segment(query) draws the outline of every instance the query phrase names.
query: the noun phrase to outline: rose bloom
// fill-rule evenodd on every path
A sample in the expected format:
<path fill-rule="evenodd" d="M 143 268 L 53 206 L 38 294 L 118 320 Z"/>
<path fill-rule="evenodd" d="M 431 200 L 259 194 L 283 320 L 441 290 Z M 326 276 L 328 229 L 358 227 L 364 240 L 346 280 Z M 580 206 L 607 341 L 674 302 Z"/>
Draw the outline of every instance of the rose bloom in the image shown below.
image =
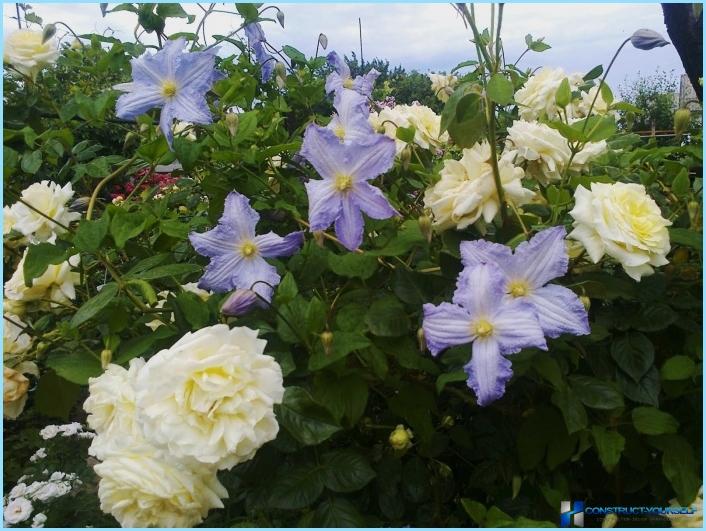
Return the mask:
<path fill-rule="evenodd" d="M 24 190 L 21 195 L 22 200 L 47 216 L 66 226 L 81 217 L 79 213 L 70 211 L 68 205 L 74 195 L 71 182 L 62 187 L 56 183 L 45 180 L 38 183 L 34 183 Z M 48 241 L 54 243 L 57 234 L 65 233 L 66 230 L 21 202 L 17 202 L 5 210 L 6 231 L 9 218 L 10 228 L 24 235 L 33 243 Z"/>
<path fill-rule="evenodd" d="M 94 467 L 96 474 L 101 478 L 98 488 L 101 510 L 114 516 L 121 526 L 129 528 L 152 527 L 172 528 L 191 527 L 203 521 L 210 509 L 224 507 L 221 499 L 228 496 L 226 489 L 220 483 L 213 468 L 201 465 L 192 467 L 167 459 L 163 459 L 145 450 L 127 451 L 113 455 Z"/>
<path fill-rule="evenodd" d="M 435 74 L 428 74 L 428 76 L 431 81 L 431 86 L 432 90 L 438 99 L 443 102 L 446 102 L 454 91 L 454 87 L 458 84 L 458 79 L 455 75 Z"/>
<path fill-rule="evenodd" d="M 638 282 L 643 275 L 653 274 L 653 266 L 659 266 L 668 264 L 666 256 L 670 249 L 669 233 L 667 229 L 671 222 L 662 217 L 661 210 L 642 185 L 621 183 L 608 184 L 602 183 L 591 183 L 591 191 L 579 185 L 575 193 L 575 206 L 570 214 L 574 219 L 574 229 L 568 236 L 581 242 L 593 262 L 598 263 L 605 253 L 621 263 L 626 273 Z"/>
<path fill-rule="evenodd" d="M 570 159 L 571 153 L 567 141 L 558 131 L 538 122 L 532 122 L 517 120 L 507 131 L 506 149 L 516 152 L 518 156 L 516 162 L 527 161 L 527 173 L 535 178 L 544 185 L 561 179 L 561 173 Z"/>
<path fill-rule="evenodd" d="M 4 337 L 3 344 L 3 353 L 11 355 L 19 355 L 29 350 L 32 345 L 33 341 L 31 337 L 22 330 L 27 326 L 17 315 L 5 312 L 5 316 L 8 318 L 3 320 L 3 333 Z"/>
<path fill-rule="evenodd" d="M 482 217 L 485 222 L 490 223 L 499 211 L 499 202 L 490 159 L 491 155 L 490 146 L 486 140 L 462 151 L 464 156 L 458 161 L 445 159 L 443 168 L 440 173 L 440 180 L 425 192 L 424 205 L 432 211 L 436 228 L 442 230 L 452 227 L 462 229 L 477 221 Z M 513 165 L 510 156 L 503 155 L 498 162 L 499 169 L 506 200 L 518 205 L 527 203 L 535 196 L 533 192 L 522 187 L 523 169 Z"/>
<path fill-rule="evenodd" d="M 57 41 L 52 38 L 43 43 L 43 32 L 26 29 L 21 29 L 11 33 L 5 38 L 4 47 L 4 62 L 8 63 L 24 75 L 34 80 L 41 69 L 55 62 L 60 54 Z"/>
<path fill-rule="evenodd" d="M 605 139 L 597 142 L 590 142 L 586 143 L 582 150 L 575 154 L 575 155 L 571 162 L 570 168 L 571 170 L 580 171 L 584 170 L 590 162 L 594 161 L 595 159 L 608 151 L 608 147 Z"/>
<path fill-rule="evenodd" d="M 33 508 L 32 503 L 27 499 L 23 497 L 18 497 L 8 503 L 4 510 L 4 522 L 13 525 L 27 520 L 31 515 Z"/>
<path fill-rule="evenodd" d="M 139 372 L 136 382 L 137 419 L 146 440 L 178 459 L 191 458 L 223 469 L 251 459 L 263 444 L 275 438 L 278 432 L 278 426 L 273 409 L 274 404 L 280 403 L 284 392 L 281 368 L 273 358 L 263 354 L 266 341 L 257 338 L 257 331 L 244 327 L 230 329 L 223 323 L 188 333 L 170 348 L 159 352 L 151 358 Z"/>
<path fill-rule="evenodd" d="M 550 119 L 558 118 L 556 102 L 556 92 L 563 80 L 568 77 L 570 89 L 574 92 L 582 81 L 582 75 L 577 73 L 568 75 L 560 68 L 554 69 L 544 67 L 536 74 L 529 77 L 524 86 L 515 93 L 515 100 L 518 105 L 519 116 L 523 120 L 532 121 L 544 116 Z"/>
<path fill-rule="evenodd" d="M 408 143 L 397 138 L 397 127 L 407 127 L 415 127 L 415 136 L 413 142 L 422 148 L 438 147 L 450 140 L 447 133 L 440 134 L 440 116 L 435 114 L 430 108 L 422 105 L 397 105 L 391 108 L 384 108 L 378 113 L 371 113 L 369 119 L 373 129 L 395 140 L 398 156 Z"/>
<path fill-rule="evenodd" d="M 130 361 L 129 370 L 115 364 L 110 364 L 100 376 L 89 379 L 89 396 L 83 405 L 84 409 L 88 414 L 87 423 L 96 433 L 89 449 L 89 454 L 101 459 L 105 459 L 113 453 L 127 446 L 135 448 L 145 444 L 140 430 L 136 422 L 136 413 L 134 385 L 139 371 L 145 363 L 141 357 Z"/>
<path fill-rule="evenodd" d="M 3 368 L 4 377 L 3 384 L 3 416 L 10 419 L 15 419 L 20 415 L 24 408 L 27 398 L 27 393 L 29 386 L 29 381 L 21 372 L 5 366 Z"/>
<path fill-rule="evenodd" d="M 589 110 L 598 90 L 598 85 L 596 85 L 587 92 L 581 92 L 581 98 L 574 107 L 576 111 L 575 115 L 582 117 L 588 116 Z M 603 93 L 599 94 L 591 111 L 591 115 L 606 115 L 610 114 L 615 116 L 618 112 L 609 110 L 609 107 L 607 103 L 603 98 Z"/>
<path fill-rule="evenodd" d="M 79 274 L 72 272 L 72 266 L 78 265 L 79 255 L 72 256 L 69 260 L 57 265 L 49 265 L 46 271 L 38 277 L 33 279 L 31 288 L 25 285 L 24 274 L 24 264 L 27 254 L 26 249 L 11 278 L 5 285 L 5 297 L 10 300 L 26 302 L 47 299 L 59 303 L 64 303 L 75 298 L 75 285 L 79 280 Z"/>

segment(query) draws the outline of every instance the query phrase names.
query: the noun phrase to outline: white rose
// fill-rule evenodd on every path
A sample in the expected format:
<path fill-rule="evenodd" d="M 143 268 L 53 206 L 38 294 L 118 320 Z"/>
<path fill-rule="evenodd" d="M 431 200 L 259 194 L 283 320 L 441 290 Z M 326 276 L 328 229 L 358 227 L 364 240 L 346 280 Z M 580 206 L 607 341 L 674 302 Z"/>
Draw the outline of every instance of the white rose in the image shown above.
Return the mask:
<path fill-rule="evenodd" d="M 58 426 L 54 425 L 48 425 L 43 428 L 39 433 L 41 437 L 45 440 L 49 440 L 55 438 L 59 434 L 59 430 Z"/>
<path fill-rule="evenodd" d="M 527 170 L 528 174 L 534 177 L 540 182 L 545 185 L 552 181 L 557 181 L 561 179 L 561 173 L 570 159 L 571 153 L 567 140 L 557 131 L 544 124 L 517 120 L 507 131 L 506 149 L 516 152 L 518 156 L 516 162 L 520 163 L 524 161 L 528 161 Z"/>
<path fill-rule="evenodd" d="M 463 229 L 482 218 L 487 223 L 491 222 L 499 210 L 499 202 L 492 167 L 490 160 L 491 155 L 490 146 L 486 140 L 468 149 L 463 149 L 463 156 L 459 161 L 451 160 L 444 161 L 444 166 L 440 173 L 440 180 L 425 192 L 424 205 L 432 211 L 435 228 L 442 230 L 452 227 Z M 506 200 L 518 205 L 527 203 L 534 197 L 534 192 L 523 188 L 521 180 L 524 175 L 523 169 L 513 165 L 509 156 L 503 155 L 498 162 L 499 169 Z"/>
<path fill-rule="evenodd" d="M 17 315 L 10 313 L 5 313 L 5 318 L 3 324 L 3 353 L 11 355 L 18 355 L 23 353 L 31 348 L 33 341 L 31 337 L 23 331 L 27 326 Z"/>
<path fill-rule="evenodd" d="M 588 116 L 589 110 L 598 90 L 598 85 L 594 85 L 588 92 L 581 92 L 581 98 L 575 106 L 577 115 L 584 117 Z M 604 99 L 602 94 L 600 92 L 591 111 L 591 115 L 616 115 L 617 111 L 610 111 L 607 103 Z"/>
<path fill-rule="evenodd" d="M 43 32 L 26 29 L 20 29 L 10 34 L 5 38 L 4 49 L 4 62 L 8 63 L 23 74 L 35 80 L 38 72 L 44 67 L 54 63 L 60 55 L 57 41 L 53 38 L 43 43 Z"/>
<path fill-rule="evenodd" d="M 266 341 L 257 338 L 257 331 L 244 327 L 230 329 L 224 324 L 218 324 L 185 335 L 169 349 L 163 350 L 153 356 L 139 372 L 136 383 L 137 418 L 143 434 L 148 441 L 177 458 L 190 458 L 222 468 L 228 468 L 252 458 L 259 447 L 277 436 L 278 426 L 273 409 L 274 404 L 280 403 L 284 392 L 281 368 L 273 358 L 263 354 Z"/>
<path fill-rule="evenodd" d="M 204 301 L 207 301 L 212 294 L 212 292 L 199 288 L 197 282 L 191 282 L 181 286 L 183 290 L 195 294 Z"/>
<path fill-rule="evenodd" d="M 606 254 L 621 263 L 626 273 L 638 282 L 643 275 L 653 274 L 653 266 L 659 266 L 668 264 L 666 256 L 670 249 L 669 233 L 667 229 L 671 222 L 663 218 L 660 209 L 642 185 L 621 183 L 609 184 L 592 182 L 590 191 L 582 186 L 578 187 L 575 193 L 575 206 L 570 213 L 574 220 L 574 229 L 568 236 L 579 241 L 585 248 L 593 262 L 597 263 Z"/>
<path fill-rule="evenodd" d="M 605 139 L 598 142 L 590 142 L 586 143 L 582 150 L 575 154 L 570 167 L 572 170 L 579 171 L 584 170 L 590 162 L 608 151 L 608 147 Z"/>
<path fill-rule="evenodd" d="M 524 86 L 515 93 L 515 100 L 518 105 L 518 111 L 521 118 L 527 121 L 537 120 L 540 116 L 546 116 L 550 119 L 557 118 L 556 92 L 563 80 L 569 77 L 569 83 L 572 91 L 576 89 L 580 76 L 576 74 L 569 76 L 560 68 L 554 69 L 544 67 L 536 74 L 529 77 Z"/>
<path fill-rule="evenodd" d="M 159 313 L 157 318 L 144 324 L 148 327 L 153 331 L 165 324 L 164 320 L 167 313 Z M 165 290 L 158 293 L 159 300 L 157 302 L 154 306 L 155 309 L 162 309 L 166 303 L 168 297 L 173 294 L 169 290 Z M 174 315 L 175 314 L 171 313 L 169 318 L 170 322 L 174 322 Z"/>
<path fill-rule="evenodd" d="M 455 75 L 435 74 L 428 74 L 429 79 L 431 80 L 432 90 L 438 99 L 443 102 L 446 102 L 454 91 L 454 87 L 458 84 L 458 79 Z"/>
<path fill-rule="evenodd" d="M 15 419 L 20 415 L 24 408 L 27 398 L 27 394 L 29 386 L 29 380 L 20 372 L 14 369 L 4 366 L 3 369 L 3 416 L 10 419 Z"/>
<path fill-rule="evenodd" d="M 27 485 L 21 482 L 14 486 L 8 494 L 8 498 L 11 500 L 15 498 L 21 497 L 25 496 L 27 489 Z"/>
<path fill-rule="evenodd" d="M 430 108 L 420 105 L 397 105 L 391 108 L 384 108 L 378 113 L 370 113 L 369 122 L 375 130 L 395 140 L 398 156 L 407 144 L 397 137 L 397 127 L 405 128 L 414 127 L 415 131 L 414 143 L 425 149 L 432 147 L 438 147 L 449 140 L 448 133 L 440 134 L 440 116 L 435 114 Z"/>
<path fill-rule="evenodd" d="M 114 516 L 122 527 L 161 527 L 166 528 L 191 527 L 203 521 L 210 509 L 224 507 L 220 498 L 227 498 L 227 491 L 219 482 L 213 469 L 202 465 L 190 467 L 168 460 L 164 460 L 144 452 L 126 452 L 114 455 L 94 467 L 96 474 L 101 478 L 98 489 L 98 493 L 102 510 Z"/>
<path fill-rule="evenodd" d="M 69 210 L 68 204 L 72 199 L 74 194 L 71 183 L 67 183 L 63 188 L 59 184 L 45 180 L 38 183 L 32 184 L 22 192 L 21 199 L 26 203 L 32 206 L 35 210 L 20 202 L 14 203 L 10 208 L 10 219 L 12 223 L 12 229 L 26 236 L 30 242 L 54 242 L 57 234 L 63 234 L 66 230 L 38 212 L 40 212 L 64 226 L 69 226 L 71 222 L 81 218 L 80 214 Z"/>
<path fill-rule="evenodd" d="M 37 486 L 31 485 L 28 490 L 32 493 L 32 498 L 40 501 L 45 502 L 51 499 L 63 496 L 71 491 L 71 484 L 64 482 L 58 482 L 50 481 L 48 482 L 38 482 Z"/>
<path fill-rule="evenodd" d="M 16 524 L 27 520 L 31 515 L 33 508 L 32 503 L 27 499 L 23 497 L 18 497 L 8 503 L 4 510 L 4 521 L 11 524 Z"/>
<path fill-rule="evenodd" d="M 98 434 L 93 439 L 88 453 L 100 459 L 105 459 L 111 454 L 125 447 L 136 448 L 144 444 L 142 435 L 136 422 L 136 413 L 134 385 L 139 371 L 146 362 L 141 358 L 131 360 L 129 370 L 115 364 L 110 364 L 100 376 L 89 379 L 89 396 L 83 406 L 88 415 L 87 420 L 88 426 Z"/>
<path fill-rule="evenodd" d="M 60 303 L 65 303 L 75 298 L 75 285 L 79 280 L 79 274 L 72 272 L 72 267 L 79 264 L 79 255 L 75 255 L 65 262 L 55 265 L 49 265 L 46 271 L 32 281 L 32 287 L 26 287 L 24 277 L 24 264 L 27 254 L 26 249 L 11 278 L 5 285 L 5 297 L 12 300 L 25 302 L 46 299 Z"/>
<path fill-rule="evenodd" d="M 42 513 L 37 513 L 33 518 L 31 527 L 34 528 L 43 528 L 45 523 L 47 519 L 46 515 Z"/>

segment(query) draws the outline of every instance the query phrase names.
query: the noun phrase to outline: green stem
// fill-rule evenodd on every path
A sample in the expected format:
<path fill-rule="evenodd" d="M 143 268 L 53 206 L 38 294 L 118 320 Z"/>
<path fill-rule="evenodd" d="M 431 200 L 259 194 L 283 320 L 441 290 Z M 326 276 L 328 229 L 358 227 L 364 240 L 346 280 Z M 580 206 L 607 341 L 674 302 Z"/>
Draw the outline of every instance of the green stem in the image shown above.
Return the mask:
<path fill-rule="evenodd" d="M 90 198 L 86 214 L 86 219 L 89 220 L 91 219 L 96 200 L 101 190 L 109 181 L 123 173 L 138 157 L 135 155 L 124 163 L 113 172 L 100 181 L 94 190 Z"/>
<path fill-rule="evenodd" d="M 601 78 L 599 85 L 590 107 L 589 108 L 583 127 L 582 132 L 585 132 L 586 127 L 590 116 L 599 95 L 609 72 L 619 54 L 625 45 L 630 42 L 630 38 L 628 38 L 620 45 L 610 62 L 604 74 Z"/>

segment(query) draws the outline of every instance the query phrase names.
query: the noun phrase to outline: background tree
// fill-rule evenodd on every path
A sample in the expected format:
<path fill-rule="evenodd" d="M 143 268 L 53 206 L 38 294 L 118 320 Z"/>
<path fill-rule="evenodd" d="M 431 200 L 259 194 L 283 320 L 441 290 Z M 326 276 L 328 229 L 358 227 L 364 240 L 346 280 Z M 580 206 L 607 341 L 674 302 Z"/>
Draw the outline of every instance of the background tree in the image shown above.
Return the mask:
<path fill-rule="evenodd" d="M 643 110 L 642 114 L 636 115 L 632 129 L 636 131 L 652 130 L 653 125 L 656 130 L 671 130 L 673 126 L 673 115 L 677 105 L 677 78 L 673 70 L 671 71 L 656 70 L 654 73 L 643 75 L 638 72 L 638 77 L 632 81 L 627 79 L 619 87 L 621 99 Z"/>

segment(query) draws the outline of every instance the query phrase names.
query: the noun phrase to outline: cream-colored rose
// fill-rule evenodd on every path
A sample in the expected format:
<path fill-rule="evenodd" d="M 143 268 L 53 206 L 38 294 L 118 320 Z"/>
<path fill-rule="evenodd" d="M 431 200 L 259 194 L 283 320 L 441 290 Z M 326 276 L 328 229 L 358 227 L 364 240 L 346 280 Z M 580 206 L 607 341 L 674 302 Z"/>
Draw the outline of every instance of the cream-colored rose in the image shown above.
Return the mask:
<path fill-rule="evenodd" d="M 10 300 L 26 302 L 47 299 L 59 303 L 65 303 L 75 298 L 75 285 L 79 280 L 79 274 L 72 272 L 72 267 L 78 265 L 80 257 L 76 254 L 67 261 L 56 265 L 49 265 L 46 271 L 40 276 L 34 279 L 31 287 L 25 286 L 24 273 L 24 264 L 27 254 L 27 249 L 24 254 L 11 278 L 5 285 L 5 297 Z"/>
<path fill-rule="evenodd" d="M 560 68 L 554 69 L 544 67 L 537 74 L 530 76 L 524 86 L 515 93 L 515 100 L 518 105 L 518 112 L 522 120 L 532 121 L 544 116 L 550 119 L 558 118 L 556 102 L 556 93 L 559 86 L 564 79 L 568 78 L 570 87 L 572 91 L 576 90 L 581 81 L 582 76 L 578 74 L 567 74 Z"/>
<path fill-rule="evenodd" d="M 3 406 L 4 417 L 11 419 L 15 419 L 20 415 L 24 408 L 27 398 L 27 393 L 29 386 L 29 381 L 22 373 L 5 366 L 3 368 L 4 375 L 3 388 Z"/>
<path fill-rule="evenodd" d="M 468 149 L 463 149 L 463 156 L 459 161 L 451 160 L 444 161 L 444 166 L 440 173 L 440 180 L 425 192 L 424 201 L 426 208 L 432 209 L 434 227 L 441 230 L 453 227 L 463 229 L 482 218 L 487 223 L 491 222 L 499 210 L 499 202 L 490 159 L 491 155 L 490 146 L 486 140 Z M 511 156 L 503 155 L 498 162 L 501 180 L 507 201 L 520 205 L 528 203 L 535 193 L 522 187 L 523 169 L 512 165 Z"/>
<path fill-rule="evenodd" d="M 47 216 L 62 225 L 66 226 L 81 217 L 79 213 L 70 211 L 68 205 L 74 194 L 71 183 L 67 183 L 63 187 L 56 183 L 45 180 L 38 183 L 32 184 L 22 192 L 21 197 L 24 203 L 18 202 L 13 204 L 10 208 L 10 212 L 5 211 L 6 219 L 9 215 L 12 224 L 11 228 L 27 237 L 32 242 L 54 242 L 56 235 L 65 233 L 66 229 L 49 220 Z M 23 203 L 31 205 L 35 210 Z"/>
<path fill-rule="evenodd" d="M 668 264 L 666 256 L 670 249 L 669 233 L 667 229 L 671 222 L 663 218 L 659 207 L 646 191 L 643 185 L 620 183 L 609 184 L 592 182 L 590 191 L 582 186 L 578 187 L 575 193 L 575 206 L 570 214 L 574 219 L 574 229 L 568 236 L 581 242 L 593 262 L 598 263 L 605 253 L 621 263 L 626 273 L 638 282 L 643 275 L 653 274 L 653 266 L 659 266 Z"/>
<path fill-rule="evenodd" d="M 577 116 L 582 117 L 588 116 L 589 110 L 598 90 L 598 85 L 596 85 L 587 92 L 581 92 L 581 98 L 575 106 Z M 607 103 L 604 99 L 602 93 L 599 94 L 591 111 L 591 115 L 616 115 L 617 111 L 610 111 Z"/>
<path fill-rule="evenodd" d="M 447 102 L 455 87 L 458 83 L 458 79 L 455 75 L 435 74 L 428 74 L 429 79 L 431 80 L 432 90 L 438 99 L 443 102 Z"/>
<path fill-rule="evenodd" d="M 174 127 L 174 136 L 182 136 L 187 139 L 193 141 L 197 141 L 197 136 L 194 129 L 194 124 L 190 122 L 182 121 L 178 121 Z M 186 135 L 182 135 L 185 131 Z"/>
<path fill-rule="evenodd" d="M 545 185 L 553 181 L 561 180 L 561 174 L 570 158 L 571 152 L 566 139 L 557 131 L 542 123 L 517 120 L 507 129 L 506 149 L 517 153 L 516 163 L 527 161 L 527 173 Z"/>
<path fill-rule="evenodd" d="M 43 43 L 43 32 L 26 29 L 21 29 L 11 33 L 5 38 L 4 47 L 4 62 L 9 64 L 22 73 L 34 80 L 41 69 L 56 62 L 60 54 L 57 41 L 53 38 Z"/>
<path fill-rule="evenodd" d="M 212 292 L 203 289 L 198 287 L 198 282 L 191 282 L 181 286 L 184 291 L 192 293 L 196 295 L 204 301 L 204 302 L 208 300 L 212 293 Z"/>
<path fill-rule="evenodd" d="M 399 155 L 407 144 L 397 137 L 397 127 L 405 128 L 414 127 L 415 131 L 414 143 L 424 149 L 429 149 L 433 147 L 438 147 L 447 142 L 449 138 L 447 133 L 440 134 L 440 116 L 435 114 L 430 108 L 420 105 L 398 105 L 391 108 L 384 108 L 378 113 L 371 113 L 369 121 L 373 129 L 395 140 L 397 153 Z"/>
<path fill-rule="evenodd" d="M 263 354 L 266 341 L 257 338 L 257 331 L 244 327 L 229 329 L 227 325 L 219 324 L 186 334 L 173 346 L 154 355 L 138 373 L 136 384 L 137 419 L 146 440 L 178 459 L 190 458 L 223 469 L 251 459 L 263 444 L 275 438 L 279 428 L 273 410 L 274 404 L 280 403 L 284 392 L 281 368 L 273 358 Z"/>
<path fill-rule="evenodd" d="M 15 314 L 5 313 L 5 318 L 3 322 L 3 352 L 8 355 L 15 356 L 26 352 L 32 345 L 32 337 L 23 330 L 28 326 Z"/>
<path fill-rule="evenodd" d="M 88 414 L 87 423 L 96 433 L 89 450 L 89 454 L 103 460 L 125 448 L 130 448 L 134 450 L 146 445 L 136 422 L 135 392 L 134 387 L 137 375 L 146 362 L 141 358 L 131 360 L 128 370 L 116 364 L 110 364 L 100 376 L 89 379 L 89 396 L 83 405 L 84 409 Z"/>
<path fill-rule="evenodd" d="M 156 314 L 158 317 L 144 324 L 148 327 L 153 331 L 160 327 L 164 325 L 167 314 L 165 313 Z M 157 293 L 158 300 L 154 306 L 155 309 L 162 309 L 166 303 L 168 297 L 172 294 L 169 290 L 165 290 Z M 169 321 L 174 323 L 174 315 L 172 312 L 169 316 Z"/>
<path fill-rule="evenodd" d="M 4 314 L 13 314 L 19 316 L 24 315 L 25 311 L 25 304 L 21 301 L 17 301 L 5 298 L 3 300 L 3 310 Z"/>
<path fill-rule="evenodd" d="M 685 528 L 703 528 L 703 486 L 701 486 L 694 501 L 689 506 L 696 510 L 691 514 L 667 514 L 665 515 L 671 522 L 672 527 Z M 674 507 L 680 507 L 681 505 L 677 499 L 670 500 L 670 505 Z"/>
<path fill-rule="evenodd" d="M 598 142 L 590 142 L 586 143 L 582 150 L 577 153 L 576 154 L 571 162 L 570 169 L 576 171 L 581 171 L 585 169 L 589 163 L 608 151 L 608 147 L 605 139 Z"/>
<path fill-rule="evenodd" d="M 151 527 L 171 528 L 191 527 L 203 521 L 210 509 L 224 507 L 221 499 L 228 496 L 226 489 L 219 482 L 214 469 L 203 465 L 190 466 L 154 455 L 147 451 L 127 451 L 113 455 L 94 467 L 96 474 L 101 478 L 98 489 L 101 509 L 115 517 L 122 527 L 130 528 Z"/>

